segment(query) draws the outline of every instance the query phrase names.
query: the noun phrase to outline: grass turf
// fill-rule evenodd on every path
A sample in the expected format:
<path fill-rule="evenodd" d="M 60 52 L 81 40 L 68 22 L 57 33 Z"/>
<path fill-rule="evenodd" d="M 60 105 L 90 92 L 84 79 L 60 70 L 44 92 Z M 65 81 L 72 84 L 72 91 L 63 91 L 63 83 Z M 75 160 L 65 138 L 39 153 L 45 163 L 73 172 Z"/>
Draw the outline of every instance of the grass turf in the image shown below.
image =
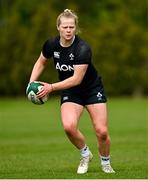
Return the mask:
<path fill-rule="evenodd" d="M 109 99 L 108 105 L 109 115 L 109 127 L 112 143 L 111 150 L 112 164 L 116 172 L 115 174 L 104 174 L 101 170 L 99 165 L 96 137 L 86 110 L 82 115 L 80 123 L 80 128 L 87 138 L 87 143 L 94 155 L 94 160 L 90 163 L 89 172 L 84 175 L 77 175 L 76 172 L 77 166 L 79 162 L 79 152 L 68 140 L 63 130 L 60 119 L 60 110 L 59 100 L 55 99 L 50 99 L 46 104 L 39 106 L 31 103 L 25 99 L 0 99 L 0 178 L 10 179 L 41 179 L 39 178 L 46 179 L 135 179 L 148 178 L 148 121 L 148 99 L 135 99 L 126 98 L 122 99 Z"/>

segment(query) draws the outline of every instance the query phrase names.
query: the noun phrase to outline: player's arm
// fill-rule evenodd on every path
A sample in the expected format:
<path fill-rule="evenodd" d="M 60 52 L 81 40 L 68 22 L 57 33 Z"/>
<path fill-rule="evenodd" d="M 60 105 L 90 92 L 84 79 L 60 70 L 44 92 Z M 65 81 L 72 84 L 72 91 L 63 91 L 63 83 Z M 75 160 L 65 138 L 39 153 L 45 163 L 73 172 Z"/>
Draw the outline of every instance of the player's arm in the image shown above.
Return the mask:
<path fill-rule="evenodd" d="M 38 80 L 39 77 L 43 71 L 46 65 L 47 61 L 47 59 L 43 56 L 42 51 L 34 66 L 31 74 L 30 81 L 31 82 Z"/>
<path fill-rule="evenodd" d="M 87 68 L 88 68 L 88 64 L 82 64 L 80 65 L 74 65 L 74 72 L 73 76 L 70 77 L 62 81 L 55 83 L 51 84 L 45 83 L 43 81 L 44 88 L 39 92 L 38 97 L 43 97 L 49 93 L 53 92 L 51 91 L 56 91 L 61 90 L 68 89 L 75 86 L 79 85 L 82 81 L 86 72 Z"/>
<path fill-rule="evenodd" d="M 64 80 L 63 81 L 52 84 L 53 91 L 55 91 L 67 89 L 78 85 L 81 84 L 82 81 L 86 72 L 88 65 L 89 64 L 83 64 L 79 65 L 74 65 L 74 73 L 72 77 L 71 75 L 71 77 Z"/>

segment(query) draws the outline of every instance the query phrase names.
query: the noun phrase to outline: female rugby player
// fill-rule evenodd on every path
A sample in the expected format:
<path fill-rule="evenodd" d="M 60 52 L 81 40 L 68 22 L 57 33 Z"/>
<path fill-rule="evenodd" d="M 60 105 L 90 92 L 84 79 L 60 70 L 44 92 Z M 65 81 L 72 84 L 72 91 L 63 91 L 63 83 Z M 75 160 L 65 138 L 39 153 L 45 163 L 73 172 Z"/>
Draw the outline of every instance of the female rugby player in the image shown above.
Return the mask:
<path fill-rule="evenodd" d="M 38 80 L 39 77 L 43 71 L 48 61 L 48 59 L 53 58 L 56 70 L 58 71 L 59 77 L 59 81 L 52 84 L 41 82 L 44 86 L 42 90 L 38 94 L 39 98 L 43 97 L 48 94 L 55 91 L 61 91 L 61 116 L 63 127 L 69 139 L 74 146 L 80 150 L 81 158 L 77 171 L 78 174 L 83 174 L 87 172 L 89 163 L 93 156 L 89 148 L 86 143 L 85 136 L 79 131 L 78 124 L 79 120 L 84 108 L 85 107 L 90 115 L 97 139 L 99 148 L 99 155 L 101 162 L 101 166 L 102 170 L 106 173 L 115 173 L 110 164 L 110 139 L 108 131 L 107 118 L 107 111 L 106 102 L 107 100 L 105 95 L 103 86 L 100 75 L 99 76 L 91 61 L 92 58 L 91 49 L 88 44 L 76 35 L 78 31 L 78 18 L 76 14 L 70 10 L 67 9 L 58 16 L 57 21 L 57 29 L 60 35 L 54 38 L 49 38 L 44 44 L 41 53 L 34 66 L 32 72 L 30 79 L 30 82 Z"/>

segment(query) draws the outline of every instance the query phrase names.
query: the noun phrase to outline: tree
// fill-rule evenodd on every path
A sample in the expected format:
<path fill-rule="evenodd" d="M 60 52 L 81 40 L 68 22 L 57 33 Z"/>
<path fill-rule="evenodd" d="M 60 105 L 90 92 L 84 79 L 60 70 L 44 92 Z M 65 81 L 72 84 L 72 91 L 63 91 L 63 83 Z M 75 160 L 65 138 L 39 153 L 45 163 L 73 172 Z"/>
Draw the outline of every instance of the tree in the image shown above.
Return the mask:
<path fill-rule="evenodd" d="M 80 36 L 86 40 L 91 45 L 93 53 L 93 60 L 96 67 L 103 77 L 107 92 L 110 95 L 117 95 L 148 94 L 148 70 L 148 58 L 147 44 L 148 40 L 147 27 L 147 9 L 148 7 L 147 0 L 122 0 L 118 1 L 114 0 L 94 0 L 89 4 L 84 1 L 72 0 L 71 1 L 65 0 L 64 2 L 59 0 L 46 0 L 42 1 L 36 0 L 29 1 L 5 0 L 0 0 L 0 30 L 1 36 L 0 47 L 1 51 L 0 62 L 0 78 L 1 76 L 0 91 L 1 95 L 21 95 L 25 93 L 25 91 L 33 65 L 38 57 L 42 48 L 42 45 L 47 38 L 57 34 L 56 27 L 56 16 L 66 8 L 75 10 L 79 17 L 81 31 Z M 53 67 L 53 63 L 51 60 L 46 70 L 40 80 L 51 82 L 57 81 L 57 74 Z"/>

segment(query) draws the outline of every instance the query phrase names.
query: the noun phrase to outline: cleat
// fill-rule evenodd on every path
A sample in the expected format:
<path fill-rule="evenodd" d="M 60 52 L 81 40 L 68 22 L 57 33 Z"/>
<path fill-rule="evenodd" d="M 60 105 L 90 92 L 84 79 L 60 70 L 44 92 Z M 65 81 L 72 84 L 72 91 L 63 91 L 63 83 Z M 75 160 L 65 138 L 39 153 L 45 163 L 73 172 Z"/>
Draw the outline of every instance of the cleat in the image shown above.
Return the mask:
<path fill-rule="evenodd" d="M 83 174 L 87 172 L 88 170 L 88 166 L 90 161 L 92 160 L 93 156 L 91 152 L 90 152 L 89 156 L 85 157 L 82 157 L 80 161 L 80 163 L 77 170 L 77 174 Z"/>
<path fill-rule="evenodd" d="M 102 168 L 103 172 L 108 173 L 115 173 L 115 172 L 111 166 L 110 164 L 105 164 L 107 165 L 102 165 Z"/>

